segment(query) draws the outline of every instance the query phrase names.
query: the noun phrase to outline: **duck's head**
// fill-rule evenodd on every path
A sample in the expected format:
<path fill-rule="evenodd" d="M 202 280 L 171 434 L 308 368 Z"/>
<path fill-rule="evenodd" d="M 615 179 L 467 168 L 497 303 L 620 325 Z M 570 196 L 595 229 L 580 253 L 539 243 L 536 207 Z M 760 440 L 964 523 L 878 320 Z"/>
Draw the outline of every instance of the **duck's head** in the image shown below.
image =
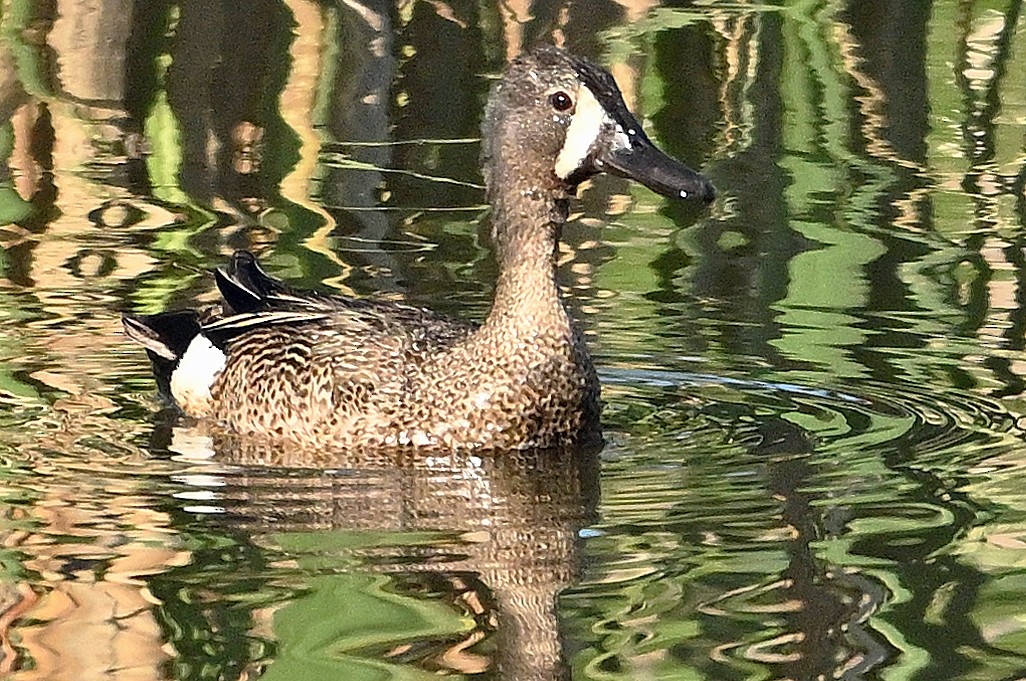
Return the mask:
<path fill-rule="evenodd" d="M 715 194 L 712 185 L 705 177 L 657 149 L 645 134 L 638 120 L 627 108 L 617 84 L 609 72 L 588 60 L 574 56 L 552 46 L 540 46 L 524 53 L 511 63 L 506 73 L 493 90 L 485 113 L 483 154 L 486 180 L 491 192 L 503 191 L 502 185 L 519 181 L 540 183 L 544 177 L 549 188 L 572 192 L 580 182 L 600 172 L 607 172 L 638 181 L 661 195 L 674 198 L 697 198 L 711 202 Z"/>

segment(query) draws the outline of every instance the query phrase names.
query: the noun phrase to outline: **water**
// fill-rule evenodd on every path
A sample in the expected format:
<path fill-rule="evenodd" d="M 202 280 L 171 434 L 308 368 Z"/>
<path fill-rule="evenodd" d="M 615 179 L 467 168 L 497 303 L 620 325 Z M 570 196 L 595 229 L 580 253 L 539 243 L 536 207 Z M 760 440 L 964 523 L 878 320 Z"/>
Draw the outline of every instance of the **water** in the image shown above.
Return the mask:
<path fill-rule="evenodd" d="M 0 157 L 0 643 L 0 674 L 11 679 L 429 679 L 1014 679 L 1026 677 L 1026 461 L 1023 457 L 1026 203 L 1025 19 L 1019 1 L 576 4 L 399 3 L 395 6 L 261 0 L 247 3 L 13 2 L 0 17 Z M 120 311 L 150 312 L 212 300 L 210 270 L 239 246 L 256 250 L 269 269 L 295 284 L 410 301 L 478 320 L 488 309 L 493 278 L 477 163 L 479 118 L 489 82 L 521 44 L 553 39 L 609 64 L 660 146 L 710 174 L 721 196 L 709 209 L 666 202 L 644 189 L 605 177 L 586 187 L 565 235 L 560 272 L 601 371 L 607 444 L 601 451 L 467 455 L 303 453 L 208 437 L 158 408 L 143 353 L 120 334 Z"/>

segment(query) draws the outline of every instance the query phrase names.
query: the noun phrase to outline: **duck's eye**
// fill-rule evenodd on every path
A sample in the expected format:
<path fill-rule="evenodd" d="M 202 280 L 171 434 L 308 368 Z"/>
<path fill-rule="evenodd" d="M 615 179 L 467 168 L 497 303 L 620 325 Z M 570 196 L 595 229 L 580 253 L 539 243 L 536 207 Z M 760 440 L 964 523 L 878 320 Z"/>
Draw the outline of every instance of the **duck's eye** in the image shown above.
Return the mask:
<path fill-rule="evenodd" d="M 550 95 L 549 100 L 550 104 L 556 111 L 565 112 L 572 108 L 573 104 L 572 98 L 565 91 L 558 91 Z"/>

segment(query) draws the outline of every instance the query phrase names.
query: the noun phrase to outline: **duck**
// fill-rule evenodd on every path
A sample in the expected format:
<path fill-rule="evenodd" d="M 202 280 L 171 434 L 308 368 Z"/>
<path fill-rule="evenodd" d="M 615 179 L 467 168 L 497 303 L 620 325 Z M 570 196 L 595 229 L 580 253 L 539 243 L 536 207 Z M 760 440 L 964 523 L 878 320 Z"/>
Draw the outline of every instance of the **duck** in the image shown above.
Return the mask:
<path fill-rule="evenodd" d="M 581 331 L 569 314 L 556 278 L 556 253 L 561 229 L 569 216 L 569 202 L 582 182 L 602 172 L 629 178 L 668 198 L 710 202 L 716 194 L 708 178 L 657 149 L 628 108 L 612 75 L 595 62 L 545 44 L 526 51 L 512 61 L 490 92 L 483 116 L 481 161 L 490 213 L 490 234 L 498 269 L 492 307 L 482 323 L 470 323 L 411 305 L 294 289 L 265 271 L 253 254 L 240 250 L 213 273 L 222 301 L 211 310 L 175 310 L 152 315 L 123 314 L 125 335 L 147 349 L 159 391 L 183 413 L 231 434 L 305 446 L 353 448 L 516 449 L 562 447 L 601 440 L 599 382 Z"/>

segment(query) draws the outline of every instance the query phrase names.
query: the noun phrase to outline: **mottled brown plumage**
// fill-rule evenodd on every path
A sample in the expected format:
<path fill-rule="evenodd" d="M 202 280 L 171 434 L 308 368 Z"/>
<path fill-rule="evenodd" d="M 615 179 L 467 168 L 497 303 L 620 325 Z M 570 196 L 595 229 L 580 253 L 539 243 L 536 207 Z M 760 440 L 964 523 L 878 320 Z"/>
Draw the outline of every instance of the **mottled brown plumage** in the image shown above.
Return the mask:
<path fill-rule="evenodd" d="M 412 446 L 448 449 L 548 447 L 576 442 L 598 435 L 599 385 L 581 335 L 568 315 L 555 280 L 555 252 L 560 229 L 567 219 L 567 200 L 580 181 L 602 170 L 633 177 L 665 195 L 712 197 L 712 188 L 702 177 L 655 150 L 626 109 L 610 75 L 592 63 L 547 46 L 518 57 L 492 92 L 484 117 L 482 158 L 499 274 L 493 308 L 479 328 L 412 307 L 295 292 L 263 272 L 249 253 L 237 253 L 228 269 L 218 273 L 218 283 L 225 300 L 222 318 L 201 328 L 196 349 L 165 348 L 150 335 L 140 339 L 140 328 L 154 328 L 161 317 L 126 317 L 126 330 L 166 366 L 172 358 L 187 411 L 211 418 L 232 431 L 306 443 L 347 447 Z M 183 375 L 197 365 L 210 373 L 209 397 Z"/>

